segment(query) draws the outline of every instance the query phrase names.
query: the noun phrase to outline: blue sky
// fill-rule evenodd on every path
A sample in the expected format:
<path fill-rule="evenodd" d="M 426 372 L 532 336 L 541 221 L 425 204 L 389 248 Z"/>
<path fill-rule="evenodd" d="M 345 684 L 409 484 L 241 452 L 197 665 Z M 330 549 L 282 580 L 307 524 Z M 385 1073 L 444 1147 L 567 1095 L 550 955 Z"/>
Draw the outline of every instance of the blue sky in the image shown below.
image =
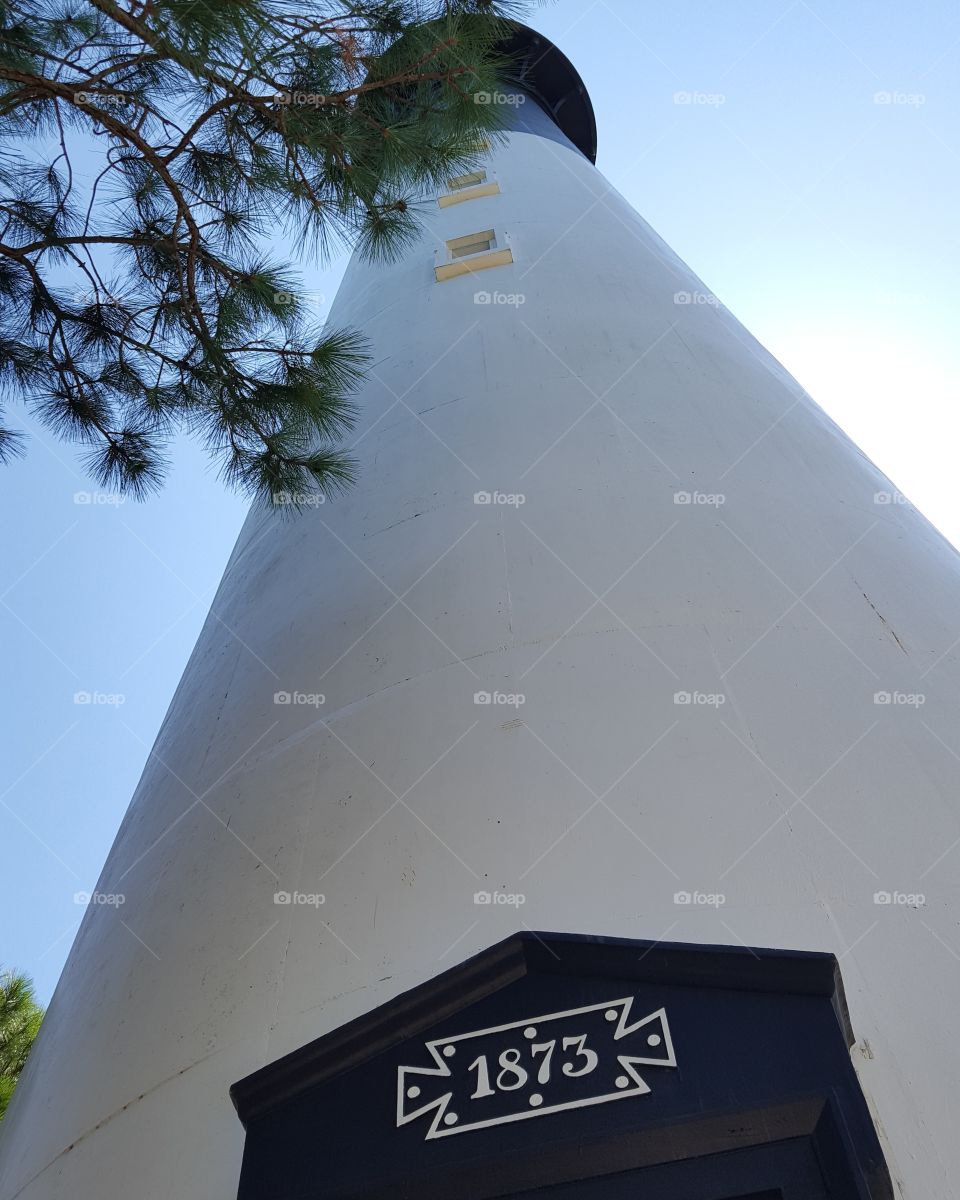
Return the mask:
<path fill-rule="evenodd" d="M 668 5 L 632 0 L 556 0 L 531 18 L 575 63 L 592 95 L 599 129 L 599 167 L 710 287 L 955 544 L 960 544 L 955 462 L 960 435 L 957 273 L 960 245 L 956 198 L 960 188 L 960 8 L 946 0 L 727 0 L 674 0 Z M 0 962 L 31 972 L 44 1002 L 51 994 L 83 911 L 74 893 L 92 890 L 244 517 L 245 502 L 225 490 L 197 446 L 182 443 L 165 493 L 145 504 L 77 504 L 75 494 L 95 491 L 69 450 L 35 429 L 27 460 L 0 470 L 0 493 L 7 516 L 0 531 L 0 623 L 5 671 L 0 829 L 7 897 L 0 916 Z M 342 259 L 322 270 L 304 265 L 306 287 L 331 299 L 344 266 Z M 77 692 L 99 692 L 123 703 L 76 704 Z"/>

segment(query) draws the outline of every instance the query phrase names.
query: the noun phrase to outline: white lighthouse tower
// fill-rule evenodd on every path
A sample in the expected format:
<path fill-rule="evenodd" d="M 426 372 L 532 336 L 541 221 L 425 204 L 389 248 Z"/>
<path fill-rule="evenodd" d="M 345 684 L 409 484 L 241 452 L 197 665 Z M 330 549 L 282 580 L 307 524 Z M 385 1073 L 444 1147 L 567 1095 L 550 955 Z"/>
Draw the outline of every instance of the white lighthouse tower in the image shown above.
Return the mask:
<path fill-rule="evenodd" d="M 245 1136 L 228 1089 L 260 1068 L 390 1001 L 521 930 L 836 955 L 856 1040 L 850 1053 L 895 1190 L 909 1200 L 950 1200 L 960 1177 L 955 1121 L 960 1052 L 950 1021 L 960 993 L 960 732 L 960 558 L 595 170 L 591 104 L 573 68 L 552 45 L 521 29 L 529 65 L 526 87 L 510 94 L 511 134 L 433 204 L 420 241 L 392 266 L 350 262 L 331 320 L 369 336 L 378 362 L 360 398 L 359 483 L 348 495 L 289 518 L 252 510 L 102 874 L 99 891 L 125 895 L 124 907 L 90 907 L 0 1138 L 1 1200 L 228 1200 L 237 1193 Z"/>

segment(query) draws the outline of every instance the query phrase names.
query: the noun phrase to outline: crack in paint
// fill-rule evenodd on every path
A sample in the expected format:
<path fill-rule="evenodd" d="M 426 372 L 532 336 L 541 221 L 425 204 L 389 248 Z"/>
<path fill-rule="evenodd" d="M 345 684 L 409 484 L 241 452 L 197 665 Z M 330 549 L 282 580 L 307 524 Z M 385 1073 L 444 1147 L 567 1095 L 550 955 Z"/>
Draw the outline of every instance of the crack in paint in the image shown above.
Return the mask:
<path fill-rule="evenodd" d="M 865 591 L 861 589 L 861 593 L 866 601 L 883 625 L 893 638 L 898 646 L 904 654 L 908 653 L 896 632 L 883 615 L 879 611 Z M 856 586 L 861 587 L 855 579 Z"/>

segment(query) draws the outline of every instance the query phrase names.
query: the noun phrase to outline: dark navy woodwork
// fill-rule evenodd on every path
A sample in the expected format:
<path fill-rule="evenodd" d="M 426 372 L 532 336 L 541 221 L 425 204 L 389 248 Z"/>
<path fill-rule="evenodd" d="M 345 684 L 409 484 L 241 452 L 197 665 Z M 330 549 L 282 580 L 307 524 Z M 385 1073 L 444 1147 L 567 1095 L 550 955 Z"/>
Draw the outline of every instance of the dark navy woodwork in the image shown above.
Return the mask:
<path fill-rule="evenodd" d="M 521 933 L 234 1085 L 231 1093 L 247 1131 L 239 1200 L 403 1200 L 486 1200 L 493 1197 L 637 1197 L 647 1200 L 725 1200 L 768 1195 L 793 1200 L 893 1200 L 889 1176 L 848 1052 L 853 1041 L 836 960 L 827 954 L 660 943 L 572 935 Z"/>

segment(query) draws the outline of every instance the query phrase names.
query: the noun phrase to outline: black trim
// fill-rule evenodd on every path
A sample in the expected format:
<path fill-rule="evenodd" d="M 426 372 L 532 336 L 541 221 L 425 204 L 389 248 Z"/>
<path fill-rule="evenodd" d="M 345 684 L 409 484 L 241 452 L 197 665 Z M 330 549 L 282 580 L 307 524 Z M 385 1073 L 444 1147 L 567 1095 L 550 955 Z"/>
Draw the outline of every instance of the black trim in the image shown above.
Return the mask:
<path fill-rule="evenodd" d="M 578 72 L 566 56 L 548 39 L 534 30 L 517 22 L 512 22 L 515 32 L 500 48 L 516 62 L 511 77 L 543 107 L 566 137 L 594 164 L 597 156 L 597 130 L 593 106 L 586 88 Z"/>
<path fill-rule="evenodd" d="M 279 1059 L 231 1086 L 230 1095 L 244 1125 L 320 1082 L 324 1082 L 367 1059 L 426 1030 L 453 1013 L 532 972 L 553 974 L 587 972 L 596 977 L 608 976 L 648 983 L 829 997 L 848 1046 L 853 1046 L 854 1039 L 836 957 L 826 953 L 649 941 L 587 935 L 523 931 L 508 938 L 365 1015 Z"/>
<path fill-rule="evenodd" d="M 478 1172 L 475 1165 L 407 1179 L 399 1197 L 414 1196 L 419 1200 L 495 1200 L 574 1183 L 592 1182 L 698 1160 L 705 1160 L 703 1169 L 708 1176 L 716 1173 L 717 1156 L 768 1148 L 775 1151 L 801 1139 L 810 1145 L 834 1197 L 845 1200 L 895 1200 L 890 1186 L 865 1190 L 851 1175 L 846 1159 L 844 1138 L 835 1104 L 829 1096 L 814 1096 L 778 1106 L 729 1115 L 708 1115 L 670 1127 L 631 1131 L 558 1146 L 548 1155 L 532 1156 L 525 1151 L 502 1154 L 488 1172 Z M 399 1200 L 396 1182 L 383 1188 L 357 1190 L 354 1186 L 324 1191 L 324 1200 Z"/>
<path fill-rule="evenodd" d="M 660 942 L 530 931 L 518 933 L 245 1078 L 231 1087 L 231 1096 L 247 1131 L 238 1200 L 411 1200 L 566 1200 L 694 1197 L 706 1200 L 774 1194 L 789 1200 L 894 1200 L 890 1176 L 848 1049 L 854 1042 L 836 958 L 828 953 Z M 540 1015 L 612 1020 L 606 1006 L 627 995 L 640 1013 L 663 1011 L 677 1056 L 670 1062 L 640 1057 L 647 1091 L 545 1107 L 536 1121 L 486 1108 L 483 1122 L 464 1125 L 456 1138 L 428 1132 L 444 1111 L 434 1104 L 400 1121 L 404 1100 L 419 1095 L 419 1086 L 397 1090 L 404 1072 L 431 1066 L 426 1041 L 498 1035 Z M 453 1072 L 443 1103 L 455 1125 L 475 1081 Z M 599 1030 L 593 1026 L 587 1034 L 597 1046 Z"/>

